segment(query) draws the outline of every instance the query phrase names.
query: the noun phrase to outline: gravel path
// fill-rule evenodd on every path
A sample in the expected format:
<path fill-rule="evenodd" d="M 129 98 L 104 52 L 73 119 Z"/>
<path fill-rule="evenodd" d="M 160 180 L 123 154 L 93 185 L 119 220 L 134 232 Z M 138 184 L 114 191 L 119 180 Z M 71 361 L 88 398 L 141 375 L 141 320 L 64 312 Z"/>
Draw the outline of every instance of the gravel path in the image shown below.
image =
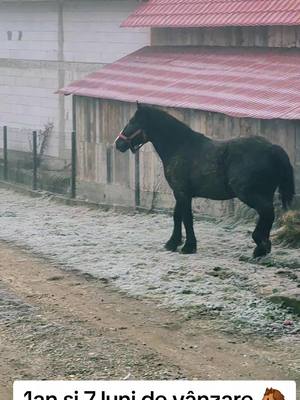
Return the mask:
<path fill-rule="evenodd" d="M 252 224 L 248 225 L 199 221 L 195 223 L 195 231 L 198 238 L 198 254 L 186 255 L 164 251 L 163 245 L 170 235 L 173 220 L 168 216 L 157 214 L 122 214 L 111 211 L 93 210 L 83 207 L 73 207 L 57 204 L 48 197 L 33 198 L 4 189 L 0 189 L 0 239 L 14 243 L 61 264 L 62 268 L 79 270 L 108 282 L 118 289 L 134 297 L 154 298 L 164 306 L 182 311 L 187 318 L 219 317 L 221 329 L 228 332 L 238 330 L 246 333 L 258 333 L 270 335 L 285 334 L 296 339 L 300 331 L 299 318 L 288 310 L 270 302 L 268 298 L 274 295 L 292 295 L 299 291 L 299 281 L 300 251 L 274 247 L 272 255 L 265 258 L 258 264 L 251 259 L 253 244 L 250 233 L 253 228 Z"/>

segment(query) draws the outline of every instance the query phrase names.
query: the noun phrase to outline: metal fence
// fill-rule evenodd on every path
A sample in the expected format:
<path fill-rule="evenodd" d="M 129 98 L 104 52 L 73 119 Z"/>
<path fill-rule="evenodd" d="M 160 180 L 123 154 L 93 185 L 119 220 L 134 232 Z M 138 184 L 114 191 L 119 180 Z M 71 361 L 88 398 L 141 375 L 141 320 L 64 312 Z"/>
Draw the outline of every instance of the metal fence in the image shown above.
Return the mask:
<path fill-rule="evenodd" d="M 40 161 L 38 153 L 37 131 L 32 131 L 32 152 L 31 156 L 32 170 L 31 182 L 32 190 L 36 191 L 39 187 L 39 175 Z M 76 137 L 76 132 L 72 130 L 71 137 L 71 159 L 70 182 L 70 197 L 75 199 L 76 195 Z M 7 126 L 3 126 L 3 177 L 2 175 L 4 181 L 9 181 L 9 165 L 10 161 L 9 156 L 9 129 Z"/>

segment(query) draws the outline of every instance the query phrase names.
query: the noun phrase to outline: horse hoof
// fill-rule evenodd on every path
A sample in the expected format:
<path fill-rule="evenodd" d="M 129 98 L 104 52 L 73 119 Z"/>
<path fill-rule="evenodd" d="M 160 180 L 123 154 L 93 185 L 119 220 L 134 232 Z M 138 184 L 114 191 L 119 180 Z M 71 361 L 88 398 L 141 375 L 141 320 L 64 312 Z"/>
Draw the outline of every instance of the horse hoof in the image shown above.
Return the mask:
<path fill-rule="evenodd" d="M 197 248 L 196 244 L 185 244 L 181 250 L 181 253 L 184 254 L 191 254 L 196 253 L 197 249 Z"/>
<path fill-rule="evenodd" d="M 178 246 L 182 244 L 182 239 L 174 238 L 173 240 L 172 236 L 166 243 L 164 247 L 165 247 L 166 250 L 174 252 L 176 251 Z"/>
<path fill-rule="evenodd" d="M 263 257 L 264 256 L 271 252 L 271 241 L 269 240 L 265 240 L 267 241 L 262 241 L 255 249 L 253 253 L 253 258 Z"/>
<path fill-rule="evenodd" d="M 168 241 L 165 245 L 166 246 L 164 246 L 166 250 L 174 252 L 176 251 L 179 244 L 176 243 L 172 241 Z"/>

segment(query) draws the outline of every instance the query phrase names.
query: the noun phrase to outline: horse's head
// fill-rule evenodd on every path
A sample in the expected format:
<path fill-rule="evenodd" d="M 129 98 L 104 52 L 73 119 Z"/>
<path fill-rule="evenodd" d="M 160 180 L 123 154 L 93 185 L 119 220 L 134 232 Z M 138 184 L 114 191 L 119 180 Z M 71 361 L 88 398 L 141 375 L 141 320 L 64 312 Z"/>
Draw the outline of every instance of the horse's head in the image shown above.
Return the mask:
<path fill-rule="evenodd" d="M 146 134 L 145 112 L 144 108 L 137 102 L 137 110 L 126 126 L 124 128 L 117 137 L 115 141 L 116 148 L 123 153 L 129 149 L 134 153 L 138 151 L 143 145 L 149 141 L 149 140 Z"/>
<path fill-rule="evenodd" d="M 263 400 L 284 400 L 284 397 L 280 391 L 272 388 L 269 389 L 267 388 L 264 395 Z"/>

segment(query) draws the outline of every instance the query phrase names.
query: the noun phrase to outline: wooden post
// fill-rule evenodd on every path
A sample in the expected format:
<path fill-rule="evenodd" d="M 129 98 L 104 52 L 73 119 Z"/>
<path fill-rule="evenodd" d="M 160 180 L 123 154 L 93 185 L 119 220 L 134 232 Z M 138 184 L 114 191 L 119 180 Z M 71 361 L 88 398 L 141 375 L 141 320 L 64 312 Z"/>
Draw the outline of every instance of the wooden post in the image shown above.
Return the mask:
<path fill-rule="evenodd" d="M 76 196 L 76 152 L 76 132 L 74 131 L 72 131 L 71 142 L 72 140 L 71 147 L 72 155 L 71 166 L 72 164 L 71 173 L 71 198 L 75 198 Z"/>
<path fill-rule="evenodd" d="M 71 198 L 75 198 L 76 196 L 76 184 L 77 164 L 76 166 L 77 158 L 77 153 L 76 132 L 76 97 L 74 94 L 72 97 L 72 124 L 71 145 Z"/>
<path fill-rule="evenodd" d="M 139 150 L 136 154 L 135 152 L 135 207 L 139 207 L 140 205 L 140 161 Z"/>
<path fill-rule="evenodd" d="M 295 157 L 294 168 L 295 176 L 296 192 L 298 200 L 297 202 L 300 206 L 300 120 L 296 120 L 295 123 Z"/>
<path fill-rule="evenodd" d="M 8 180 L 8 157 L 7 140 L 7 126 L 4 126 L 3 129 L 3 151 L 4 165 L 3 174 L 4 180 Z"/>
<path fill-rule="evenodd" d="M 37 132 L 35 131 L 34 130 L 32 134 L 33 144 L 33 171 L 32 188 L 33 190 L 37 190 L 37 169 L 38 165 L 37 152 Z"/>

